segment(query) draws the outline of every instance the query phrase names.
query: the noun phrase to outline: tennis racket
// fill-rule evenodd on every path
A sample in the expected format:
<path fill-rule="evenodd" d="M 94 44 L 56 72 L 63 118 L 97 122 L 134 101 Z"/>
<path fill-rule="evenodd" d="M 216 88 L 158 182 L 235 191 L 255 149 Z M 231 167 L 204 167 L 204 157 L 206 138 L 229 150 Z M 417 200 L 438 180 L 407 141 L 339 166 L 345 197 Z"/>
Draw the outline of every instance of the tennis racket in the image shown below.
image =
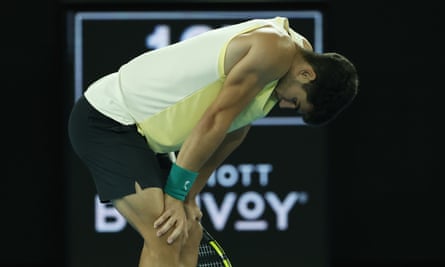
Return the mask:
<path fill-rule="evenodd" d="M 198 261 L 197 267 L 232 267 L 231 263 L 228 257 L 222 247 L 210 234 L 203 226 L 203 235 L 200 244 L 199 248 Z"/>
<path fill-rule="evenodd" d="M 202 226 L 203 231 L 203 235 L 200 244 L 199 248 L 198 261 L 197 267 L 232 267 L 231 263 L 228 257 L 222 247 L 204 227 Z M 168 153 L 169 162 L 176 162 L 176 154 L 173 152 Z"/>

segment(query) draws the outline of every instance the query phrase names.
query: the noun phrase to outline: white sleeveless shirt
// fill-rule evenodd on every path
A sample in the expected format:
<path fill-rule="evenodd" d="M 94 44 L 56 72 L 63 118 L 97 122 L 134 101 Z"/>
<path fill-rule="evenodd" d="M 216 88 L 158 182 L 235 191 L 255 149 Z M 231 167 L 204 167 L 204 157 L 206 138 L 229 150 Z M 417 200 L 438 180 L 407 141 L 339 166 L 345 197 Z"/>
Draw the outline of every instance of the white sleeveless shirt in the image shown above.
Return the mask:
<path fill-rule="evenodd" d="M 272 19 L 255 19 L 209 31 L 166 47 L 144 53 L 128 62 L 120 68 L 118 72 L 107 75 L 94 83 L 86 90 L 85 95 L 90 104 L 103 114 L 125 125 L 136 124 L 140 133 L 145 136 L 150 147 L 156 152 L 162 152 L 177 151 L 205 111 L 215 98 L 222 87 L 226 76 L 223 69 L 226 49 L 230 41 L 238 35 L 266 26 L 271 26 L 278 31 L 290 35 L 297 44 L 303 47 L 304 37 L 289 28 L 288 19 L 281 17 L 276 17 Z M 273 81 L 264 88 L 251 103 L 235 120 L 230 127 L 229 132 L 246 125 L 259 118 L 266 116 L 277 102 L 271 95 L 278 81 Z"/>

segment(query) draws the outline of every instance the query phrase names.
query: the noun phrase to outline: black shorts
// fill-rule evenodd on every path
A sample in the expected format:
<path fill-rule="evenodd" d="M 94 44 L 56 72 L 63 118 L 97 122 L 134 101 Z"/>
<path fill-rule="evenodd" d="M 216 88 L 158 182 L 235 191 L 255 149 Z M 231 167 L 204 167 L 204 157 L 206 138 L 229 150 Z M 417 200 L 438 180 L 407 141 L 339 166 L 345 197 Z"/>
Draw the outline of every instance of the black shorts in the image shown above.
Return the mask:
<path fill-rule="evenodd" d="M 135 181 L 143 188 L 152 187 L 163 188 L 169 168 L 168 156 L 165 154 L 156 154 L 150 149 L 143 136 L 139 134 L 135 125 L 124 125 L 102 114 L 89 104 L 83 95 L 75 104 L 71 112 L 68 125 L 69 136 L 73 149 L 89 170 L 94 180 L 97 192 L 101 202 L 107 202 L 130 194 L 135 193 Z"/>

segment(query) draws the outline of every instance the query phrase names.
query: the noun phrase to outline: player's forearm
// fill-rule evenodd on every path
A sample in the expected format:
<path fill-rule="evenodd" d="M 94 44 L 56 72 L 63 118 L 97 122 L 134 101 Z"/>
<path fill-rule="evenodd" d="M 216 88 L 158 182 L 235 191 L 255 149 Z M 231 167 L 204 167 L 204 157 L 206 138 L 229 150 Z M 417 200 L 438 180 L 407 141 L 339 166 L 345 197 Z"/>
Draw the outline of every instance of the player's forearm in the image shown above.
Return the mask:
<path fill-rule="evenodd" d="M 206 113 L 194 128 L 192 132 L 185 141 L 180 150 L 176 162 L 172 165 L 164 190 L 166 194 L 183 201 L 187 198 L 193 185 L 199 177 L 199 173 L 209 159 L 223 142 L 233 117 L 229 109 L 222 110 L 214 107 L 208 109 Z M 205 178 L 201 178 L 197 183 L 196 187 L 202 188 L 205 184 Z M 208 173 L 203 171 L 202 177 Z"/>
<path fill-rule="evenodd" d="M 229 120 L 225 120 L 224 115 L 215 113 L 212 115 L 207 115 L 200 120 L 188 138 L 186 139 L 179 152 L 177 161 L 177 165 L 189 170 L 197 172 L 201 170 L 205 164 L 221 144 L 223 142 L 230 124 Z"/>
<path fill-rule="evenodd" d="M 247 134 L 250 127 L 246 126 L 247 127 L 242 128 L 231 133 L 227 134 L 225 138 L 221 144 L 209 158 L 203 166 L 199 171 L 199 175 L 196 180 L 191 189 L 186 200 L 194 200 L 196 196 L 200 193 L 206 184 L 212 173 L 217 167 L 221 165 L 224 161 L 242 142 Z"/>
<path fill-rule="evenodd" d="M 185 201 L 190 200 L 194 200 L 195 198 L 202 190 L 205 186 L 212 173 L 224 160 L 227 156 L 228 155 L 223 155 L 217 150 L 209 159 L 199 171 L 199 174 L 190 191 Z"/>

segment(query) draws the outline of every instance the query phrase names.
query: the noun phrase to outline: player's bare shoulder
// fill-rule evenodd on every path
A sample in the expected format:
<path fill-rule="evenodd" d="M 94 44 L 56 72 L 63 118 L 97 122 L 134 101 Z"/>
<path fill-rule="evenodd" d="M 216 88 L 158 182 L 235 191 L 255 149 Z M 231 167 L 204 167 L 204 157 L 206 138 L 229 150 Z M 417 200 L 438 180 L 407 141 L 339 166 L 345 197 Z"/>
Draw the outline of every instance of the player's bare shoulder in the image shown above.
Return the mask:
<path fill-rule="evenodd" d="M 295 44 L 292 40 L 289 35 L 279 31 L 270 26 L 266 26 L 240 35 L 232 39 L 227 48 L 224 67 L 226 74 L 229 73 L 233 66 L 249 53 L 251 57 L 256 58 L 258 65 L 256 66 L 266 68 L 278 68 L 283 65 L 285 69 L 290 64 L 296 49 Z"/>

